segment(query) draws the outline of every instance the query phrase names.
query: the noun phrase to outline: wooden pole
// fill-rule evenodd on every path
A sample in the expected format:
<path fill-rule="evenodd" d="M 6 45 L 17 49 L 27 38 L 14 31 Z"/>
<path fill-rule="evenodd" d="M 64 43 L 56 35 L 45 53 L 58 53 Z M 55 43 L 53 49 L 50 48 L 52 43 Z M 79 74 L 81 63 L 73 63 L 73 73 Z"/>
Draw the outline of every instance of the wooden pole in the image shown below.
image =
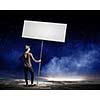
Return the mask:
<path fill-rule="evenodd" d="M 41 66 L 41 62 L 39 63 L 38 74 L 37 81 L 37 85 L 39 85 L 39 79 Z M 41 43 L 41 47 L 40 56 L 40 60 L 42 57 L 43 45 L 43 40 Z"/>

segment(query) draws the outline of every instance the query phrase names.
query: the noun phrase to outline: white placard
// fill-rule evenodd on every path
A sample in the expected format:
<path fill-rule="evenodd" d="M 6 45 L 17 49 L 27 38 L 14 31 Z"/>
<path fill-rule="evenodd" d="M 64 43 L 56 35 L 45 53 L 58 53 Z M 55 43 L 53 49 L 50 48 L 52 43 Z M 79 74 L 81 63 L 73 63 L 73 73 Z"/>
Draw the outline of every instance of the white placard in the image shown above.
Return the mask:
<path fill-rule="evenodd" d="M 52 41 L 61 42 L 65 42 L 66 32 L 67 24 L 56 23 L 46 22 L 32 21 L 25 20 L 24 23 L 22 37 L 27 38 L 37 39 L 42 40 Z"/>

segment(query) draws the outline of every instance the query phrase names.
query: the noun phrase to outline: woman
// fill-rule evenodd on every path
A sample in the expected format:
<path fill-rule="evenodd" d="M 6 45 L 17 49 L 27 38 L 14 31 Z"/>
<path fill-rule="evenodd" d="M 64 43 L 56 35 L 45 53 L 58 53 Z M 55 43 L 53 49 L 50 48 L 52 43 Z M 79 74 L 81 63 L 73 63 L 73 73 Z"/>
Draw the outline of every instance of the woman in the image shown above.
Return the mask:
<path fill-rule="evenodd" d="M 33 84 L 34 78 L 34 72 L 32 66 L 31 59 L 37 63 L 40 63 L 42 61 L 40 60 L 36 60 L 33 56 L 31 52 L 30 54 L 30 46 L 26 45 L 25 47 L 25 51 L 21 57 L 20 58 L 20 59 L 24 58 L 24 70 L 25 78 L 26 86 L 28 86 L 28 80 L 27 75 L 28 77 L 28 72 L 30 72 L 31 76 L 31 86 Z"/>

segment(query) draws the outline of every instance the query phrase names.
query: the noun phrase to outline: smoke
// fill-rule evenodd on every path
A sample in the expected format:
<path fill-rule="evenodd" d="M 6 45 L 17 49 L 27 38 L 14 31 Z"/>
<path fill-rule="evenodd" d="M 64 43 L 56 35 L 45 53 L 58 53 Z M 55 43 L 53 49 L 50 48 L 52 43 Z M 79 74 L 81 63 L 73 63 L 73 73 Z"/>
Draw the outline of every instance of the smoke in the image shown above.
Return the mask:
<path fill-rule="evenodd" d="M 49 63 L 44 66 L 43 65 L 44 69 L 42 70 L 42 74 L 46 76 L 50 76 L 54 77 L 58 76 L 56 77 L 67 76 L 65 75 L 70 76 L 76 76 L 80 74 L 81 73 L 89 73 L 91 68 L 93 67 L 93 64 L 97 62 L 97 58 L 99 53 L 97 50 L 93 49 L 94 50 L 84 51 L 80 51 L 70 55 L 71 56 L 59 57 L 53 57 L 50 61 Z"/>

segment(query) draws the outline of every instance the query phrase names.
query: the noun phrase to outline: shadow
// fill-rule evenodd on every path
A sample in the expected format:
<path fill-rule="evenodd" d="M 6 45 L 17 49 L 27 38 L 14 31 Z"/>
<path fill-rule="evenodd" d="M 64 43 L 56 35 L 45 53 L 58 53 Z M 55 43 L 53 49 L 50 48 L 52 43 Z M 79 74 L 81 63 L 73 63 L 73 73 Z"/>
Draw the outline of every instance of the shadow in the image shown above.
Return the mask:
<path fill-rule="evenodd" d="M 25 87 L 30 87 L 37 86 L 37 84 L 32 84 L 28 85 L 22 85 Z"/>

